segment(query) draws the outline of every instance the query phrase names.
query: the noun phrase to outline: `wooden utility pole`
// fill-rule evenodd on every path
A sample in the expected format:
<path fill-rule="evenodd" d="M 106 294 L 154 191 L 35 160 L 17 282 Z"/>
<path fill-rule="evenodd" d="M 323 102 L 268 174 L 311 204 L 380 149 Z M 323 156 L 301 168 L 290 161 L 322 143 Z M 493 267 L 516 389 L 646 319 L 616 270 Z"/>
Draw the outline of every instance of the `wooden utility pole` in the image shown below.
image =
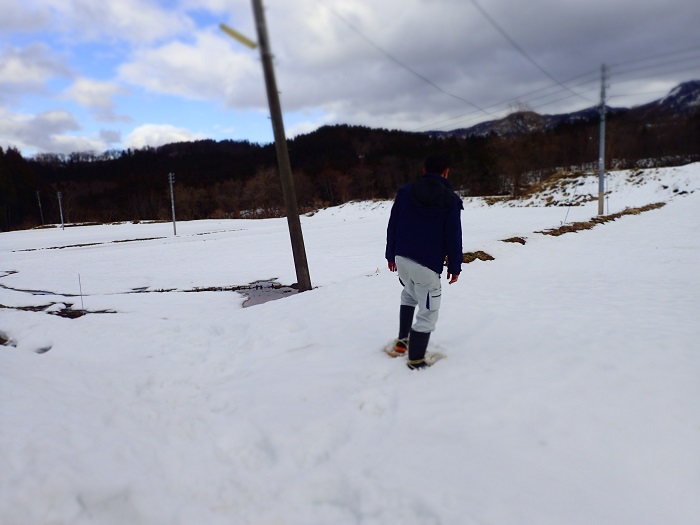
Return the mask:
<path fill-rule="evenodd" d="M 263 67 L 270 113 L 273 129 L 286 212 L 298 284 L 300 293 L 312 289 L 299 215 L 295 191 L 283 122 L 282 114 L 273 66 L 262 0 L 252 0 Z"/>

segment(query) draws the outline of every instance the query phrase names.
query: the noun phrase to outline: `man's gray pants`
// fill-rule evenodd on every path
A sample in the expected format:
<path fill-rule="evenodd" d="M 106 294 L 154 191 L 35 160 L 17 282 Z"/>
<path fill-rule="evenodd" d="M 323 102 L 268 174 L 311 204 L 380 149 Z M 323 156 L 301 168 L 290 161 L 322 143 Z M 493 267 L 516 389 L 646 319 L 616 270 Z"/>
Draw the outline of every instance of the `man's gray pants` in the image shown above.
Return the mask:
<path fill-rule="evenodd" d="M 428 268 L 410 259 L 400 256 L 396 256 L 395 260 L 400 280 L 404 287 L 401 296 L 401 305 L 419 308 L 412 329 L 418 332 L 432 332 L 435 328 L 438 317 L 441 299 L 441 288 L 440 275 Z"/>

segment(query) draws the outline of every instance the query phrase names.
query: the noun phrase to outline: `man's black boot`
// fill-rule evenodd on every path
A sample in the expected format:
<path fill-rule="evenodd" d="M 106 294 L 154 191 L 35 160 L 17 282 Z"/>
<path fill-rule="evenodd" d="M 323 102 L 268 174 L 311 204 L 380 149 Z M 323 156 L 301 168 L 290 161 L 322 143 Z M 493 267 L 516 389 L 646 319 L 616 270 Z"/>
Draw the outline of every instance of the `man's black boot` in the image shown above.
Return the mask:
<path fill-rule="evenodd" d="M 415 310 L 414 306 L 401 305 L 400 309 L 399 330 L 398 339 L 407 339 L 413 322 L 413 318 Z"/>
<path fill-rule="evenodd" d="M 412 370 L 425 368 L 429 366 L 425 360 L 425 356 L 430 336 L 430 332 L 419 332 L 411 329 L 409 338 L 410 342 L 409 349 L 409 357 L 407 365 Z"/>
<path fill-rule="evenodd" d="M 415 307 L 402 305 L 400 306 L 399 333 L 398 337 L 394 342 L 394 351 L 389 354 L 393 356 L 405 355 L 409 345 L 409 333 L 413 320 L 413 316 Z"/>

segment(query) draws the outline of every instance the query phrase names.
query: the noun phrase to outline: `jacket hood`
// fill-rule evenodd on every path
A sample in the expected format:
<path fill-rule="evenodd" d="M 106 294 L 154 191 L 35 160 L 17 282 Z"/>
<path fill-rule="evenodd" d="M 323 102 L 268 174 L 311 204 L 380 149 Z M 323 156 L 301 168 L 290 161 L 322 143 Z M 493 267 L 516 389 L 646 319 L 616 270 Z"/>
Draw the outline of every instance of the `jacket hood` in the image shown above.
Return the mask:
<path fill-rule="evenodd" d="M 422 208 L 446 208 L 450 206 L 452 199 L 454 195 L 448 180 L 437 175 L 428 173 L 411 185 L 411 198 L 413 202 Z"/>

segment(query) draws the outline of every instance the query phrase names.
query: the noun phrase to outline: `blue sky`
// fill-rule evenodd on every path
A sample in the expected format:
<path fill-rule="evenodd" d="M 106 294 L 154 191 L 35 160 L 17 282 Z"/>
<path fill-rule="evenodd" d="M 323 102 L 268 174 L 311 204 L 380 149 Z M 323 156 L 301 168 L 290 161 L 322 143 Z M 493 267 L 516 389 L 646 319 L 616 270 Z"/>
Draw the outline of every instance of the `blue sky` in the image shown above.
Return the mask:
<path fill-rule="evenodd" d="M 583 109 L 599 102 L 601 64 L 610 64 L 609 105 L 630 106 L 660 98 L 679 82 L 700 78 L 699 3 L 694 0 L 632 1 L 531 0 L 528 4 L 511 0 L 308 0 L 266 0 L 265 5 L 287 133 L 290 137 L 327 124 L 343 123 L 412 131 L 449 130 L 504 116 L 520 106 L 545 114 Z M 272 135 L 258 50 L 248 49 L 219 30 L 222 21 L 256 40 L 251 2 L 247 0 L 116 0 L 100 3 L 89 0 L 0 0 L 0 147 L 15 147 L 26 154 L 116 150 L 205 138 L 271 142 Z"/>

